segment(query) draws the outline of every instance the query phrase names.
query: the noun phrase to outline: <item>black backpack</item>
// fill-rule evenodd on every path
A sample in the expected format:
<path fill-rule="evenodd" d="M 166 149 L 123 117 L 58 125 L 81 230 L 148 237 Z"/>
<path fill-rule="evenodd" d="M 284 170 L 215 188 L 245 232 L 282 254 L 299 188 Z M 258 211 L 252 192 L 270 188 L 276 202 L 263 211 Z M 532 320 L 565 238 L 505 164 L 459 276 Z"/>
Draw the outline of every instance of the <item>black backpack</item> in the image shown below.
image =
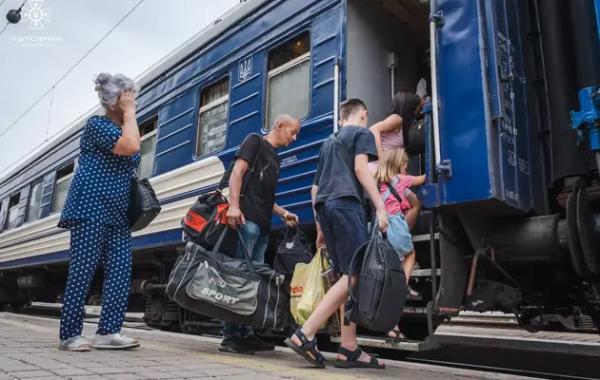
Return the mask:
<path fill-rule="evenodd" d="M 370 241 L 366 243 L 355 252 L 350 265 L 352 272 L 359 268 L 357 281 L 354 287 L 351 286 L 351 280 L 349 275 L 349 288 L 350 298 L 346 307 L 346 318 L 362 326 L 374 331 L 387 332 L 396 326 L 401 318 L 406 300 L 407 288 L 406 279 L 401 260 L 398 254 L 385 237 L 381 236 L 378 229 L 378 223 L 374 222 Z"/>
<path fill-rule="evenodd" d="M 291 277 L 294 271 L 295 265 L 298 263 L 309 263 L 313 257 L 310 245 L 306 237 L 297 226 L 296 231 L 293 235 L 289 233 L 292 228 L 287 228 L 282 242 L 279 245 L 273 263 L 273 268 L 276 272 L 285 274 L 287 277 Z"/>

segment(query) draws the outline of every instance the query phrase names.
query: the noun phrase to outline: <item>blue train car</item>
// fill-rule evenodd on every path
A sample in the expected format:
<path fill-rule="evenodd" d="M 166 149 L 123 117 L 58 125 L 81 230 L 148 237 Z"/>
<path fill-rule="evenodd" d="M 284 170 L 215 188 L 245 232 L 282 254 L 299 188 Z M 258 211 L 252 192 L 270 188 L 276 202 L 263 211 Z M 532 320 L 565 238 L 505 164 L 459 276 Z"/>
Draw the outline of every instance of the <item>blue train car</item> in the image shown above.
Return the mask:
<path fill-rule="evenodd" d="M 472 0 L 246 0 L 141 77 L 137 119 L 143 136 L 141 174 L 150 178 L 164 209 L 150 226 L 134 234 L 134 273 L 132 307 L 145 310 L 147 323 L 157 326 L 176 326 L 187 332 L 208 326 L 203 317 L 182 311 L 164 296 L 164 284 L 183 241 L 180 220 L 197 195 L 214 189 L 244 137 L 253 132 L 266 134 L 276 114 L 286 112 L 301 119 L 302 127 L 297 143 L 280 152 L 282 166 L 276 201 L 299 215 L 305 231 L 314 233 L 310 203 L 310 189 L 321 144 L 337 127 L 337 104 L 346 97 L 359 97 L 367 103 L 371 123 L 383 119 L 392 95 L 398 90 L 414 91 L 421 77 L 429 84 L 424 126 L 425 150 L 411 159 L 411 170 L 427 174 L 427 184 L 416 190 L 425 207 L 414 235 L 420 269 L 414 272 L 410 284 L 423 295 L 409 302 L 402 321 L 410 338 L 424 338 L 443 319 L 464 309 L 513 311 L 524 326 L 539 329 L 558 322 L 573 330 L 590 320 L 600 325 L 599 292 L 600 232 L 598 172 L 592 156 L 600 150 L 599 126 L 598 27 L 599 1 Z M 88 114 L 2 179 L 0 185 L 0 304 L 22 305 L 33 300 L 60 301 L 66 274 L 68 233 L 55 227 L 77 161 L 79 136 Z M 273 219 L 275 238 L 282 227 L 280 220 Z M 99 287 L 93 287 L 90 302 L 98 301 Z M 570 21 L 561 23 L 559 15 L 570 15 Z"/>

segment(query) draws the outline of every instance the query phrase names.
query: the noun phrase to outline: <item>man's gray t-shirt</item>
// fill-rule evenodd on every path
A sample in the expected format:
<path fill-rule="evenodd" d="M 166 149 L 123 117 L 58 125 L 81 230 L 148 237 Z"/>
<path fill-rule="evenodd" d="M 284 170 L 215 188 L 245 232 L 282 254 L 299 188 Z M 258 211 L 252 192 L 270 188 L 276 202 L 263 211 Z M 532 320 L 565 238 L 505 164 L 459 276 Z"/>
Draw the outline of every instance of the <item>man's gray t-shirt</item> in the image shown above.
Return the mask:
<path fill-rule="evenodd" d="M 354 198 L 359 202 L 363 202 L 363 192 L 362 187 L 355 175 L 354 166 L 355 155 L 366 154 L 373 159 L 377 159 L 377 151 L 374 137 L 368 128 L 348 125 L 343 127 L 336 133 L 330 136 L 323 144 L 320 151 L 319 161 L 314 183 L 318 188 L 315 207 L 330 200 L 346 197 Z"/>

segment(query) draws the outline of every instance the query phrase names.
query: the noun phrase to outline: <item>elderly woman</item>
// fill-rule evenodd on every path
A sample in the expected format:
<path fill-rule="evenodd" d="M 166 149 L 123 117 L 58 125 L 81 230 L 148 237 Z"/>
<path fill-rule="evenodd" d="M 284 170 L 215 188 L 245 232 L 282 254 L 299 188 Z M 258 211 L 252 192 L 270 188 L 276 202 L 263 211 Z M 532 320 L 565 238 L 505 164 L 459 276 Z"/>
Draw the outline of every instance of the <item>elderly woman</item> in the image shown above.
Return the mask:
<path fill-rule="evenodd" d="M 140 343 L 135 339 L 120 333 L 127 305 L 131 279 L 132 249 L 127 210 L 132 176 L 139 163 L 140 136 L 136 119 L 136 85 L 132 80 L 120 74 L 111 75 L 104 73 L 98 76 L 95 82 L 100 101 L 105 110 L 105 116 L 92 116 L 84 127 L 80 142 L 80 154 L 77 168 L 58 226 L 71 230 L 69 269 L 61 316 L 59 349 L 71 351 L 88 351 L 92 348 L 121 349 L 137 347 Z M 82 332 L 85 301 L 94 272 L 100 263 L 104 269 L 104 280 L 102 296 L 102 312 L 97 332 L 92 342 L 81 336 Z"/>

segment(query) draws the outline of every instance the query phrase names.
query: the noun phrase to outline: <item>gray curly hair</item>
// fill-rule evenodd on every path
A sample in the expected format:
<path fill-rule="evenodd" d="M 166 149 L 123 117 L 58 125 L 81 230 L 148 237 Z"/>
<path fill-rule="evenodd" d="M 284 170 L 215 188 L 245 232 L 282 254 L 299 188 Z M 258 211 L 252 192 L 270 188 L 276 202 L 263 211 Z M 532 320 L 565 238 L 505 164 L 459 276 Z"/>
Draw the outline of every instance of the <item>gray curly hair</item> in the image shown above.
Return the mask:
<path fill-rule="evenodd" d="M 116 74 L 112 75 L 108 73 L 100 73 L 95 80 L 95 90 L 98 94 L 100 102 L 105 109 L 116 104 L 120 96 L 123 91 L 133 91 L 137 93 L 139 90 L 137 86 L 133 80 L 122 74 Z"/>

